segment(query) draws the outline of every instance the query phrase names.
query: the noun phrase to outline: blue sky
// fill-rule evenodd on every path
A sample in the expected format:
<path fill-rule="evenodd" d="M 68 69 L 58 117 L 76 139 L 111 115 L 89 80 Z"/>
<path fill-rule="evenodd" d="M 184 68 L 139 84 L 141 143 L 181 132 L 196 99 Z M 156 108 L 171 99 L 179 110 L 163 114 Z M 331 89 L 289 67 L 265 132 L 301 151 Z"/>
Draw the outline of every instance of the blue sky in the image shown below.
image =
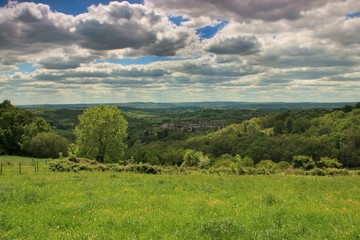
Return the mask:
<path fill-rule="evenodd" d="M 110 3 L 112 1 L 110 0 L 77 0 L 73 1 L 49 0 L 39 0 L 35 1 L 30 2 L 45 4 L 50 6 L 53 11 L 61 12 L 66 14 L 77 15 L 82 13 L 87 12 L 87 8 L 91 5 L 95 5 L 102 4 L 106 5 Z M 127 2 L 134 3 L 143 4 L 143 0 L 130 0 Z M 7 1 L 1 0 L 1 4 L 0 6 L 5 6 L 7 3 Z M 23 0 L 18 0 L 17 2 L 29 2 L 31 1 Z"/>
<path fill-rule="evenodd" d="M 95 0 L 67 1 L 0 1 L 0 100 L 9 99 L 16 104 L 119 102 L 143 101 L 162 102 L 202 101 L 301 102 L 311 101 L 332 102 L 359 101 L 357 93 L 360 89 L 360 9 L 357 0 L 338 1 L 314 0 L 310 5 L 308 1 L 277 0 L 252 2 L 227 0 L 220 1 L 160 0 L 115 1 Z"/>

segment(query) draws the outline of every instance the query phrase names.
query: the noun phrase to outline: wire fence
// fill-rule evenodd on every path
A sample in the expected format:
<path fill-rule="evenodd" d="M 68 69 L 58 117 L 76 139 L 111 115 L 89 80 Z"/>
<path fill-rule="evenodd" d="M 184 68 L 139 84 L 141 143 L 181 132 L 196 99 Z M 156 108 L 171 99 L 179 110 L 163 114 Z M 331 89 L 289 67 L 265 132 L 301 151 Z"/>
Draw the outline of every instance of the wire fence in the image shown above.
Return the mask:
<path fill-rule="evenodd" d="M 29 161 L 10 161 L 12 160 L 6 161 L 1 161 L 0 164 L 0 175 L 8 174 L 8 173 L 12 174 L 16 173 L 20 174 L 27 173 L 44 171 L 48 169 L 48 160 L 35 160 L 33 159 Z"/>

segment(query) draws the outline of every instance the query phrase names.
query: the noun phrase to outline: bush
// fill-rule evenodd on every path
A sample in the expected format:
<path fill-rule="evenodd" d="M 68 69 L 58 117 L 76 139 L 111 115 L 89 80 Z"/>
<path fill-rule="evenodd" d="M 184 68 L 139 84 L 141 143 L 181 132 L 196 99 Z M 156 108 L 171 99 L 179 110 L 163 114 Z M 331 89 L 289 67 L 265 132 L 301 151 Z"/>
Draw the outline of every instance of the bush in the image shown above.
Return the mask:
<path fill-rule="evenodd" d="M 215 168 L 211 168 L 209 169 L 209 173 L 213 174 L 224 175 L 236 175 L 237 173 L 236 169 L 230 167 L 226 167 L 222 166 L 222 167 Z"/>
<path fill-rule="evenodd" d="M 305 171 L 305 175 L 320 176 L 325 176 L 326 174 L 326 172 L 322 169 L 318 168 L 314 168 L 314 169 L 307 171 Z"/>
<path fill-rule="evenodd" d="M 150 174 L 157 174 L 161 173 L 161 168 L 153 165 L 140 163 L 138 164 L 130 164 L 125 166 L 117 164 L 103 164 L 96 161 L 83 158 L 71 157 L 72 158 L 53 161 L 49 163 L 49 170 L 57 172 L 67 172 L 90 171 L 102 171 L 125 172 L 130 172 Z"/>
<path fill-rule="evenodd" d="M 142 163 L 138 163 L 140 164 L 134 164 L 126 165 L 125 167 L 125 171 L 130 172 L 142 173 L 149 174 L 157 174 L 161 173 L 161 168 L 153 165 Z"/>
<path fill-rule="evenodd" d="M 239 161 L 240 166 L 245 167 L 254 167 L 254 162 L 252 158 L 247 156 L 246 156 Z"/>
<path fill-rule="evenodd" d="M 317 164 L 319 168 L 341 168 L 342 166 L 342 165 L 335 157 L 334 159 L 327 157 L 322 157 L 318 163 Z"/>
<path fill-rule="evenodd" d="M 53 161 L 49 163 L 49 168 L 51 171 L 60 172 L 69 172 L 88 171 L 104 171 L 108 168 L 105 165 L 97 163 L 96 161 L 90 160 L 89 159 L 72 157 L 72 158 Z"/>
<path fill-rule="evenodd" d="M 281 161 L 275 165 L 275 168 L 281 170 L 287 170 L 292 167 L 291 164 L 285 161 Z"/>
<path fill-rule="evenodd" d="M 259 168 L 271 169 L 275 167 L 275 163 L 271 160 L 262 160 L 255 166 Z"/>
<path fill-rule="evenodd" d="M 327 169 L 325 169 L 326 175 L 332 176 L 339 175 L 344 175 L 342 176 L 350 175 L 350 171 L 346 169 L 345 169 L 329 168 Z"/>
<path fill-rule="evenodd" d="M 35 157 L 42 158 L 56 158 L 59 156 L 59 152 L 63 154 L 63 156 L 67 156 L 68 144 L 67 140 L 63 137 L 55 133 L 49 132 L 43 132 L 38 134 L 30 141 L 29 148 L 30 153 Z"/>
<path fill-rule="evenodd" d="M 302 168 L 306 170 L 309 170 L 314 168 L 315 166 L 315 162 L 312 158 L 311 156 L 297 155 L 299 156 L 294 156 L 293 159 L 294 167 L 297 168 Z"/>
<path fill-rule="evenodd" d="M 219 159 L 215 161 L 212 167 L 215 168 L 220 168 L 225 167 L 223 168 L 228 168 L 232 165 L 234 164 L 231 160 L 227 159 Z"/>
<path fill-rule="evenodd" d="M 202 168 L 208 168 L 210 165 L 210 161 L 208 157 L 202 152 L 201 151 L 197 151 L 190 149 L 186 149 L 185 153 L 183 157 L 183 161 L 182 166 L 187 166 L 191 167 L 198 166 Z"/>
<path fill-rule="evenodd" d="M 261 167 L 259 168 L 255 168 L 249 167 L 251 168 L 243 168 L 242 171 L 239 171 L 240 176 L 241 175 L 270 175 L 275 174 L 275 170 L 273 169 L 269 169 Z"/>

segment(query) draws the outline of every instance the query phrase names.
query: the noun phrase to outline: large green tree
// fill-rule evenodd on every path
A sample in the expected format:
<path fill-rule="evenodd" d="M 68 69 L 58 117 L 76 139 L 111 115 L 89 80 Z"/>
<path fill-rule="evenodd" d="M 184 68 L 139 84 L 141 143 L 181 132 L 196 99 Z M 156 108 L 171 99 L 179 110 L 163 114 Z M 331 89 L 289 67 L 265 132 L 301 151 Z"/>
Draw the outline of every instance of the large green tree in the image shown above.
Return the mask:
<path fill-rule="evenodd" d="M 41 132 L 47 132 L 50 130 L 50 126 L 43 118 L 38 118 L 28 111 L 14 107 L 9 100 L 4 100 L 0 105 L 0 154 L 20 155 L 27 154 L 27 148 L 32 138 Z"/>
<path fill-rule="evenodd" d="M 121 111 L 115 106 L 108 106 L 100 105 L 102 106 L 88 108 L 83 114 L 79 116 L 79 125 L 75 128 L 76 144 L 78 145 L 79 151 L 78 155 L 91 159 L 95 159 L 100 162 L 115 162 L 120 160 L 124 155 L 124 151 L 126 147 L 124 141 L 127 136 L 127 130 L 128 124 L 122 115 Z"/>

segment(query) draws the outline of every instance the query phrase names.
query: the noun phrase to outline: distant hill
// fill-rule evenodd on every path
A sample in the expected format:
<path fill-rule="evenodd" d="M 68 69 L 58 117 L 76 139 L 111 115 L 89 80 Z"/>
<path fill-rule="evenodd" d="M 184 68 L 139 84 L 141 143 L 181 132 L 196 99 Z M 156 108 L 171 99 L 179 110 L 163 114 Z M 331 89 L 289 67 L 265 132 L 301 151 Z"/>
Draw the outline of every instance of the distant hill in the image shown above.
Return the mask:
<path fill-rule="evenodd" d="M 214 102 L 185 102 L 167 103 L 145 102 L 114 103 L 107 103 L 104 105 L 113 105 L 118 106 L 121 108 L 151 109 L 172 108 L 230 108 L 253 109 L 296 109 L 308 109 L 325 108 L 329 109 L 334 108 L 339 108 L 348 105 L 353 106 L 357 103 L 353 102 L 342 102 L 330 103 L 308 102 L 242 102 L 220 101 L 216 101 Z M 102 104 L 93 103 L 95 104 L 51 104 L 29 105 L 19 105 L 16 107 L 25 108 L 62 108 L 73 109 L 86 108 L 100 105 Z"/>

